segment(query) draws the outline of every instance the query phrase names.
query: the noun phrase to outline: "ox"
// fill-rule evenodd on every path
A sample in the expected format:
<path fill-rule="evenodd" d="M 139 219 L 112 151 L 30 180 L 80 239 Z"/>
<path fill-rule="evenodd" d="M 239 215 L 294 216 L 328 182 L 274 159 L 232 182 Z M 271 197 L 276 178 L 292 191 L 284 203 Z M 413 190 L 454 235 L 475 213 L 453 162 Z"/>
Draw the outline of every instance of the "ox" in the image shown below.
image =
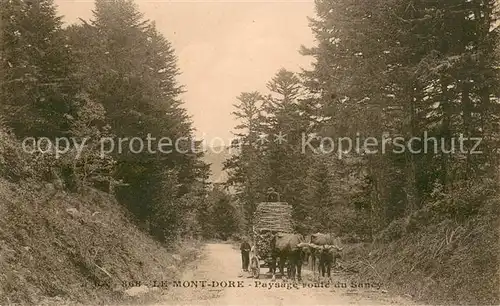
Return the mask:
<path fill-rule="evenodd" d="M 319 252 L 319 271 L 324 278 L 326 274 L 329 279 L 331 276 L 331 267 L 336 265 L 336 260 L 341 257 L 341 253 L 342 249 L 334 245 L 325 245 L 320 247 Z"/>
<path fill-rule="evenodd" d="M 276 234 L 271 241 L 271 251 L 272 259 L 271 264 L 272 280 L 275 280 L 276 264 L 277 259 L 279 258 L 280 271 L 283 273 L 285 264 L 288 261 L 287 273 L 289 278 L 295 279 L 296 275 L 299 282 L 301 279 L 301 271 L 304 252 L 303 248 L 299 246 L 304 240 L 302 235 L 298 234 Z"/>
<path fill-rule="evenodd" d="M 315 274 L 316 268 L 316 264 L 317 260 L 319 263 L 318 265 L 319 271 L 323 277 L 327 274 L 329 278 L 331 275 L 331 267 L 336 265 L 336 260 L 341 257 L 342 248 L 338 247 L 336 243 L 336 240 L 333 235 L 329 234 L 317 233 L 311 235 L 308 237 L 309 243 L 304 244 L 300 246 L 305 246 L 307 257 L 311 257 L 311 262 L 313 274 Z"/>

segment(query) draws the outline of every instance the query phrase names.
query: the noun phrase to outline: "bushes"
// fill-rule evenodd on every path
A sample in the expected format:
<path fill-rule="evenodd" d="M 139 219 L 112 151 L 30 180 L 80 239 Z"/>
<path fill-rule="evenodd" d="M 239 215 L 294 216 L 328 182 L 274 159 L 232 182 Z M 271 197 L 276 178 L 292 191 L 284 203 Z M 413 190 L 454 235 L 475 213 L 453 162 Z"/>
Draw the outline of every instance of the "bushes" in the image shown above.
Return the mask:
<path fill-rule="evenodd" d="M 442 192 L 439 186 L 436 187 L 428 203 L 418 210 L 406 217 L 394 220 L 383 230 L 377 236 L 377 240 L 388 242 L 397 240 L 403 237 L 424 229 L 429 226 L 439 224 L 450 221 L 460 224 L 467 222 L 472 218 L 485 211 L 492 209 L 491 202 L 496 201 L 497 187 L 493 181 L 489 179 L 485 179 L 472 182 L 461 182 L 455 186 L 455 189 L 446 193 Z"/>
<path fill-rule="evenodd" d="M 340 205 L 335 209 L 325 209 L 323 216 L 324 220 L 329 220 L 328 227 L 314 226 L 312 232 L 318 231 L 323 232 L 331 232 L 346 239 L 354 241 L 367 241 L 371 240 L 371 236 L 372 226 L 370 222 L 370 217 L 368 212 L 362 211 L 358 211 L 349 207 Z"/>
<path fill-rule="evenodd" d="M 477 214 L 486 201 L 497 194 L 498 187 L 492 179 L 485 178 L 472 181 L 460 181 L 453 186 L 453 189 L 448 192 L 443 192 L 441 186 L 436 186 L 429 204 L 427 205 L 431 211 L 433 218 L 448 218 L 463 221 Z"/>
<path fill-rule="evenodd" d="M 22 178 L 34 174 L 34 169 L 29 167 L 30 166 L 27 160 L 27 154 L 23 152 L 20 143 L 16 140 L 15 136 L 8 132 L 4 129 L 0 127 L 0 175 L 12 181 L 18 181 Z"/>
<path fill-rule="evenodd" d="M 345 258 L 349 258 L 363 274 L 369 277 L 382 277 L 392 290 L 409 294 L 419 301 L 452 304 L 496 304 L 500 302 L 498 291 L 500 284 L 497 271 L 500 264 L 498 257 L 500 252 L 499 241 L 499 222 L 500 198 L 494 192 L 495 185 L 489 180 L 482 181 L 478 180 L 473 184 L 459 185 L 456 191 L 441 195 L 419 210 L 407 217 L 395 220 L 389 226 L 379 233 L 374 243 L 348 248 Z M 459 202 L 458 206 L 452 205 Z"/>
<path fill-rule="evenodd" d="M 241 210 L 240 212 L 235 205 L 231 196 L 218 186 L 215 186 L 213 190 L 209 193 L 207 197 L 199 200 L 196 219 L 198 222 L 197 230 L 200 231 L 200 237 L 207 239 L 219 239 L 226 240 L 239 234 L 243 231 Z"/>
<path fill-rule="evenodd" d="M 78 191 L 78 188 L 84 185 L 90 186 L 97 180 L 110 180 L 115 161 L 108 157 L 104 158 L 99 157 L 97 148 L 87 148 L 83 150 L 83 156 L 77 159 L 76 150 L 74 147 L 69 151 L 58 158 L 52 151 L 42 153 L 35 150 L 29 141 L 24 144 L 11 133 L 0 127 L 0 176 L 14 182 L 18 182 L 22 180 L 34 180 L 54 182 L 73 191 Z"/>
<path fill-rule="evenodd" d="M 94 304 L 95 299 L 119 305 L 119 300 L 111 301 L 113 297 L 121 297 L 123 289 L 122 281 L 165 280 L 179 277 L 179 267 L 194 259 L 198 252 L 198 243 L 193 241 L 181 241 L 171 246 L 171 251 L 179 255 L 180 261 L 172 256 L 161 244 L 153 240 L 131 224 L 125 215 L 124 209 L 109 195 L 86 187 L 81 194 L 76 197 L 69 194 L 57 193 L 53 198 L 46 190 L 36 191 L 37 187 L 31 184 L 21 188 L 0 178 L 0 269 L 7 272 L 0 275 L 0 303 L 40 304 L 40 298 L 44 296 L 56 297 L 86 304 Z"/>

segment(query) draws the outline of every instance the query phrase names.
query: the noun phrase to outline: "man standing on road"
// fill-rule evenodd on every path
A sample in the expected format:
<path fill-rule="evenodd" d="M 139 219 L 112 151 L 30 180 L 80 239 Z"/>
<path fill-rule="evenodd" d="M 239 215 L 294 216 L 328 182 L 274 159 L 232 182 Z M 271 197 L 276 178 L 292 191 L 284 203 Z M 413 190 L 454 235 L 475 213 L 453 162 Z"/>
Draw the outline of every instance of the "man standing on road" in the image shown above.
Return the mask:
<path fill-rule="evenodd" d="M 251 248 L 250 244 L 248 243 L 248 239 L 245 237 L 244 237 L 240 247 L 242 260 L 242 268 L 244 272 L 248 272 L 249 260 L 249 255 Z"/>

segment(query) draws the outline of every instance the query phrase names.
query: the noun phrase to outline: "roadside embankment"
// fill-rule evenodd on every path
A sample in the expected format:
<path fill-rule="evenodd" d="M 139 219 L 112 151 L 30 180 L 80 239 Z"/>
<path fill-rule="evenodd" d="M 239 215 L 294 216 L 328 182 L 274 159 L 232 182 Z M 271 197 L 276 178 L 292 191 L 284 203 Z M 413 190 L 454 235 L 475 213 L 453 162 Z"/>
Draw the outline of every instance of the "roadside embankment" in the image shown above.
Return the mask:
<path fill-rule="evenodd" d="M 445 219 L 438 223 L 422 224 L 419 220 L 420 227 L 415 227 L 415 216 L 397 220 L 381 233 L 375 244 L 358 244 L 347 247 L 343 257 L 349 261 L 345 264 L 354 268 L 362 275 L 386 284 L 390 290 L 424 303 L 458 305 L 496 305 L 500 304 L 499 293 L 499 237 L 498 202 L 492 201 L 484 206 L 479 214 L 461 222 L 449 219 Z"/>
<path fill-rule="evenodd" d="M 125 211 L 111 195 L 89 188 L 77 195 L 58 191 L 49 184 L 42 185 L 36 182 L 13 183 L 0 178 L 0 304 L 21 304 L 52 305 L 61 303 L 70 304 L 122 304 L 126 302 L 135 302 L 134 297 L 129 297 L 125 294 L 129 284 L 137 284 L 141 282 L 160 281 L 179 276 L 183 266 L 195 259 L 198 253 L 199 242 L 193 241 L 179 242 L 168 249 L 139 230 L 128 218 Z"/>

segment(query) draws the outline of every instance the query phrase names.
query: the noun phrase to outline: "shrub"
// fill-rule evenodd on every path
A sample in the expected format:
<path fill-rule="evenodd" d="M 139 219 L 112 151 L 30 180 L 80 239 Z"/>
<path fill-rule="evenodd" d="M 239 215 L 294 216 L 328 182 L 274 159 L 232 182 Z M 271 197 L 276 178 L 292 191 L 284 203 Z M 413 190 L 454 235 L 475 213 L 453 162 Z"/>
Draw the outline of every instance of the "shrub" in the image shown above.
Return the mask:
<path fill-rule="evenodd" d="M 0 175 L 12 181 L 18 181 L 23 178 L 34 174 L 35 172 L 33 165 L 28 162 L 28 155 L 23 151 L 21 146 L 13 134 L 7 131 L 0 126 Z"/>

